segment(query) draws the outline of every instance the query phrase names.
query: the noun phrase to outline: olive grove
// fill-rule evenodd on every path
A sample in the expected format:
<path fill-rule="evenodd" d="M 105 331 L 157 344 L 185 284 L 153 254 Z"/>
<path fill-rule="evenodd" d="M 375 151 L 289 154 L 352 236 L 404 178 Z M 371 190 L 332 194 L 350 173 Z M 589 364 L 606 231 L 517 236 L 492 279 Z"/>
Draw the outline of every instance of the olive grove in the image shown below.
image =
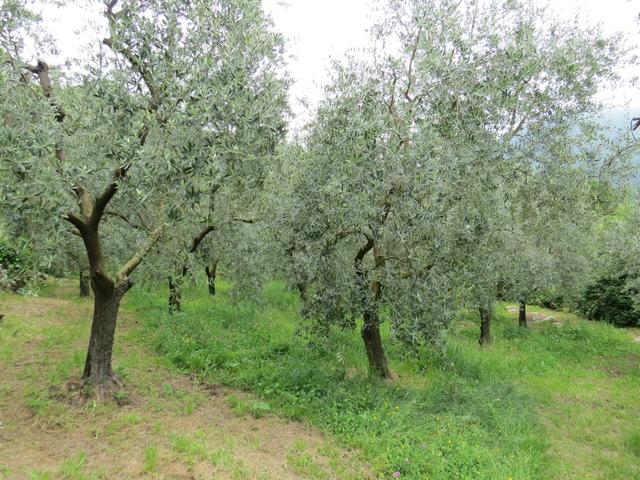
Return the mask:
<path fill-rule="evenodd" d="M 391 376 L 380 326 L 387 320 L 392 338 L 410 353 L 424 346 L 443 353 L 448 327 L 465 309 L 479 314 L 479 345 L 490 344 L 492 312 L 497 299 L 510 299 L 520 303 L 520 326 L 526 326 L 526 299 L 548 288 L 578 296 L 604 248 L 616 249 L 615 238 L 603 239 L 597 192 L 621 149 L 607 140 L 598 119 L 605 107 L 596 94 L 616 79 L 615 71 L 624 54 L 620 39 L 564 22 L 533 0 L 387 0 L 371 32 L 371 48 L 333 63 L 330 82 L 310 122 L 296 138 L 287 138 L 288 108 L 284 42 L 257 0 L 107 0 L 96 23 L 96 39 L 82 58 L 69 65 L 54 65 L 55 49 L 39 17 L 19 0 L 6 0 L 0 8 L 0 215 L 11 236 L 27 241 L 47 271 L 88 278 L 94 297 L 93 321 L 83 378 L 107 390 L 120 383 L 112 368 L 112 352 L 120 302 L 137 278 L 162 288 L 171 314 L 182 310 L 183 286 L 204 273 L 210 294 L 215 294 L 218 271 L 234 283 L 234 294 L 247 296 L 266 279 L 283 279 L 299 296 L 300 322 L 318 340 L 334 328 L 359 329 L 370 371 L 383 379 Z M 628 232 L 636 223 L 631 220 L 617 227 L 626 231 L 627 252 L 638 251 Z M 637 269 L 629 258 L 620 262 Z"/>

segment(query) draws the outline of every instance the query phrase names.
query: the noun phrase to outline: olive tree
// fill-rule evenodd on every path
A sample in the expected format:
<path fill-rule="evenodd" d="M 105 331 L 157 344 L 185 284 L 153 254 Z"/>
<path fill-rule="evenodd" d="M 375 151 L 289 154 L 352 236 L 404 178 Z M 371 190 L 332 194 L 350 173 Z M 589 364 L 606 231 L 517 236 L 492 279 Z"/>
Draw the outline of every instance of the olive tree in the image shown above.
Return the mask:
<path fill-rule="evenodd" d="M 38 33 L 37 18 L 18 2 L 5 2 L 1 8 L 2 56 L 0 91 L 3 138 L 1 156 L 2 169 L 12 175 L 22 171 L 21 181 L 2 191 L 5 201 L 28 208 L 50 240 L 60 246 L 72 238 L 66 223 L 82 239 L 90 267 L 91 286 L 94 292 L 94 315 L 83 377 L 87 383 L 108 389 L 119 383 L 112 369 L 112 351 L 120 299 L 133 286 L 132 274 L 150 251 L 172 256 L 173 252 L 157 247 L 164 232 L 181 219 L 181 213 L 191 205 L 190 185 L 205 185 L 208 176 L 227 182 L 241 182 L 249 172 L 236 132 L 246 141 L 248 125 L 235 125 L 220 118 L 235 118 L 233 112 L 249 109 L 250 92 L 241 92 L 236 103 L 234 78 L 245 77 L 244 87 L 259 97 L 262 57 L 269 58 L 280 45 L 265 31 L 267 23 L 256 0 L 180 1 L 109 1 L 104 4 L 102 24 L 107 34 L 96 52 L 65 75 L 42 60 L 28 63 L 22 37 Z M 72 86 L 77 92 L 63 105 L 61 91 Z M 238 118 L 249 123 L 254 120 L 245 113 Z M 249 63 L 260 67 L 246 68 Z"/>

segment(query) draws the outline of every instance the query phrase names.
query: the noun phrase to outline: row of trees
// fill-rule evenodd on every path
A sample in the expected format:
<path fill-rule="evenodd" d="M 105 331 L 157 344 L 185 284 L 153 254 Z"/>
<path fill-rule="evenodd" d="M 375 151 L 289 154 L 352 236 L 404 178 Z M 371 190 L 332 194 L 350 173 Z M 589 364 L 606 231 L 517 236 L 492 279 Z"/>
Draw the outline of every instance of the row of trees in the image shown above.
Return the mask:
<path fill-rule="evenodd" d="M 442 1 L 390 2 L 386 19 L 375 31 L 378 46 L 367 59 L 350 59 L 334 68 L 334 79 L 301 147 L 293 147 L 277 174 L 277 196 L 290 202 L 280 204 L 277 219 L 281 258 L 289 259 L 283 276 L 299 289 L 306 312 L 323 325 L 362 317 L 361 332 L 371 369 L 386 378 L 389 374 L 379 330 L 383 309 L 391 321 L 394 334 L 407 344 L 438 343 L 454 315 L 464 306 L 478 310 L 481 320 L 480 344 L 489 344 L 492 303 L 500 296 L 521 301 L 521 323 L 526 325 L 526 297 L 545 286 L 566 290 L 579 285 L 589 266 L 591 236 L 597 212 L 594 191 L 603 160 L 610 159 L 597 118 L 601 107 L 594 97 L 600 85 L 611 80 L 618 57 L 616 42 L 552 19 L 534 5 L 521 2 L 466 3 Z"/>
<path fill-rule="evenodd" d="M 555 287 L 567 292 L 580 285 L 591 263 L 594 228 L 598 225 L 602 166 L 611 167 L 613 156 L 598 123 L 597 90 L 612 80 L 622 54 L 619 40 L 557 21 L 529 1 L 460 2 L 449 0 L 389 0 L 383 17 L 372 31 L 374 45 L 368 53 L 334 65 L 332 81 L 312 121 L 300 139 L 286 141 L 288 79 L 283 66 L 284 44 L 256 0 L 135 0 L 104 3 L 102 25 L 107 35 L 87 60 L 64 73 L 41 60 L 30 63 L 26 52 L 35 47 L 48 54 L 38 17 L 17 0 L 7 0 L 0 8 L 0 169 L 2 218 L 13 237 L 30 241 L 42 262 L 63 270 L 87 271 L 96 304 L 84 375 L 86 382 L 109 389 L 118 382 L 110 366 L 119 302 L 133 285 L 132 274 L 145 259 L 145 276 L 168 281 L 170 311 L 181 310 L 181 284 L 204 265 L 212 294 L 219 262 L 240 293 L 259 285 L 264 275 L 281 277 L 300 293 L 301 317 L 321 336 L 334 325 L 352 329 L 361 320 L 361 334 L 371 370 L 383 378 L 390 375 L 380 334 L 380 322 L 389 319 L 395 338 L 411 348 L 424 343 L 441 346 L 447 327 L 462 306 L 477 309 L 481 319 L 480 344 L 490 343 L 491 306 L 499 296 L 520 300 L 523 323 L 527 296 L 543 288 Z"/>

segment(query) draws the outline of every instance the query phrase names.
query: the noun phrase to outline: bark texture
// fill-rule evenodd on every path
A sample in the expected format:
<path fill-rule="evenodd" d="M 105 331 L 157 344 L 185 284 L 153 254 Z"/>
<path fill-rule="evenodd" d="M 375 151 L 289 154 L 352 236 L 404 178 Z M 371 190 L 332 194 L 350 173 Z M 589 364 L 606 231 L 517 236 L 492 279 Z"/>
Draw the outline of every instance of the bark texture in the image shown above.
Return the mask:
<path fill-rule="evenodd" d="M 112 289 L 98 289 L 95 293 L 94 311 L 89 346 L 86 358 L 83 378 L 89 379 L 90 383 L 99 384 L 109 382 L 115 379 L 112 369 L 112 355 L 118 311 L 123 292 L 119 292 L 114 288 Z"/>

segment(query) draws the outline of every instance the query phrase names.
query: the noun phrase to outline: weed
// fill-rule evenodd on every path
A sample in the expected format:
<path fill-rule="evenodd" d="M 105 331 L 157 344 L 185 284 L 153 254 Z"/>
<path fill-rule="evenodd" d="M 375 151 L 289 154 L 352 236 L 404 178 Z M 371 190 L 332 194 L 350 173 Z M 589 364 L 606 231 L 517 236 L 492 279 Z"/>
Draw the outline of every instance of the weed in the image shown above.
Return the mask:
<path fill-rule="evenodd" d="M 271 407 L 266 401 L 242 400 L 232 395 L 226 399 L 229 406 L 237 413 L 241 415 L 248 414 L 256 418 L 261 418 L 271 412 Z"/>
<path fill-rule="evenodd" d="M 155 468 L 157 463 L 158 457 L 158 451 L 157 446 L 152 444 L 145 447 L 144 452 L 143 471 L 148 472 L 152 472 Z"/>
<path fill-rule="evenodd" d="M 116 402 L 118 406 L 123 406 L 127 404 L 128 402 L 127 392 L 122 390 L 119 390 L 114 393 L 114 397 Z"/>

